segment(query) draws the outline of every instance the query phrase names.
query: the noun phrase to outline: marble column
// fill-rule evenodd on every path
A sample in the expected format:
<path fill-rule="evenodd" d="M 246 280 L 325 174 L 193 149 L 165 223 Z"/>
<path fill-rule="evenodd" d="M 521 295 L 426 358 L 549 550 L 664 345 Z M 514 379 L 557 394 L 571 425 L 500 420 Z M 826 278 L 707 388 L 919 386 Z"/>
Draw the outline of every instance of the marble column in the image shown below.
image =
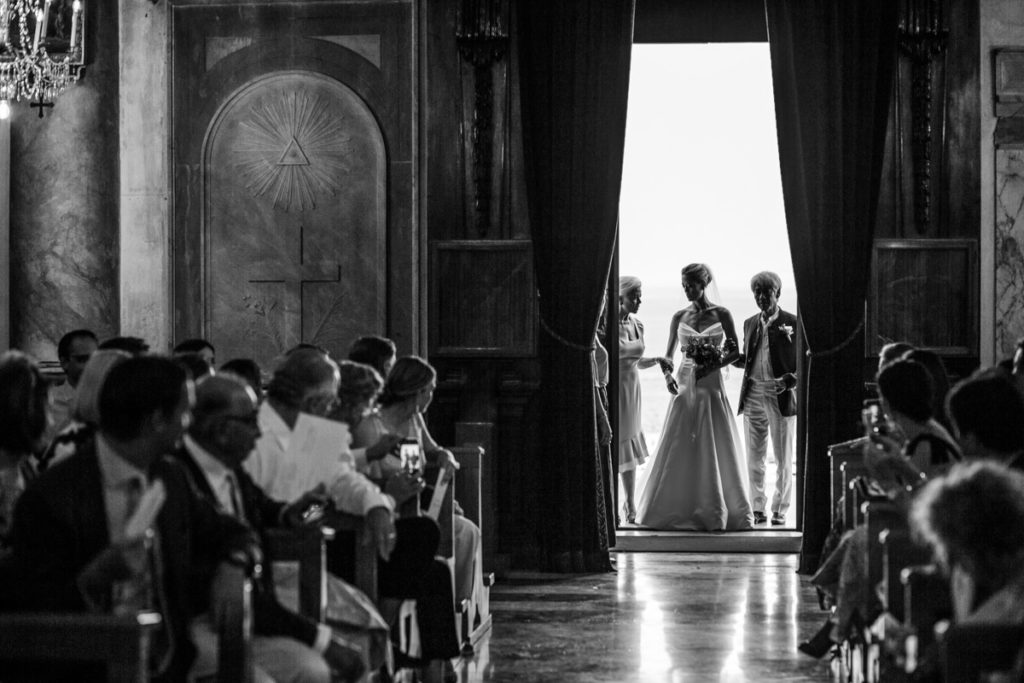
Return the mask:
<path fill-rule="evenodd" d="M 1016 340 L 1024 337 L 1024 149 L 1000 148 L 995 151 L 995 292 L 995 342 L 997 359 L 1012 356 Z"/>
<path fill-rule="evenodd" d="M 10 182 L 0 182 L 0 350 L 6 349 L 10 343 L 10 203 Z M 10 126 L 9 119 L 0 120 L 0 178 L 10 178 Z"/>
<path fill-rule="evenodd" d="M 170 237 L 168 199 L 169 190 L 168 41 L 169 3 L 154 4 L 137 0 L 119 0 L 120 25 L 120 228 L 120 326 L 123 334 L 145 338 L 154 350 L 169 350 L 172 319 L 170 304 Z"/>
<path fill-rule="evenodd" d="M 64 332 L 76 328 L 92 328 L 101 338 L 118 333 L 118 194 L 118 39 L 116 4 L 94 0 L 87 4 L 86 33 L 87 65 L 84 79 L 63 93 L 41 119 L 23 102 L 13 108 L 11 123 L 11 344 L 44 361 L 56 361 L 56 343 Z"/>

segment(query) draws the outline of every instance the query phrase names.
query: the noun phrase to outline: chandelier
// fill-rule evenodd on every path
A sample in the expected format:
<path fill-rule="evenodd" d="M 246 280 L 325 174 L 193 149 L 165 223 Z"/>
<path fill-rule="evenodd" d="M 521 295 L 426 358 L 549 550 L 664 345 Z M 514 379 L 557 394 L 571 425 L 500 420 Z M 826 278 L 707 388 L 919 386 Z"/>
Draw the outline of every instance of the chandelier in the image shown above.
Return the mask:
<path fill-rule="evenodd" d="M 11 102 L 30 101 L 30 106 L 38 108 L 41 118 L 45 107 L 52 107 L 54 100 L 80 77 L 84 62 L 84 0 L 0 0 L 0 118 L 9 118 Z"/>

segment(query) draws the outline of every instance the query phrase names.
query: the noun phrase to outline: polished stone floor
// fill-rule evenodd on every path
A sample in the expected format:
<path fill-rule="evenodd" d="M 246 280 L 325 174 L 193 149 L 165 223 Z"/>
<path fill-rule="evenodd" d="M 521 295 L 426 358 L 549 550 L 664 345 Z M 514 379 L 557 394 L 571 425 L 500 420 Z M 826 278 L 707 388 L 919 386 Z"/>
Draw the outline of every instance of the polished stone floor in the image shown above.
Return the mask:
<path fill-rule="evenodd" d="M 575 681 L 664 683 L 774 681 L 828 681 L 828 663 L 815 661 L 797 652 L 796 644 L 816 629 L 823 619 L 813 589 L 796 573 L 797 555 L 738 554 L 619 553 L 617 573 L 567 577 L 517 577 L 492 588 L 491 603 L 494 627 L 471 661 L 462 661 L 460 683 L 487 681 L 571 682 Z"/>

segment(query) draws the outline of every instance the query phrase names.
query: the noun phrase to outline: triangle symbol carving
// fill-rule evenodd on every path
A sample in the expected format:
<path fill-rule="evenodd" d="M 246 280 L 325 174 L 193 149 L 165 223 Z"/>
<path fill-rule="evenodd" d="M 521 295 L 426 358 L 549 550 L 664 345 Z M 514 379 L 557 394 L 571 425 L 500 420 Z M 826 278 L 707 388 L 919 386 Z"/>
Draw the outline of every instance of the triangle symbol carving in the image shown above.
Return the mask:
<path fill-rule="evenodd" d="M 293 136 L 276 164 L 279 166 L 306 166 L 310 163 L 297 141 Z"/>

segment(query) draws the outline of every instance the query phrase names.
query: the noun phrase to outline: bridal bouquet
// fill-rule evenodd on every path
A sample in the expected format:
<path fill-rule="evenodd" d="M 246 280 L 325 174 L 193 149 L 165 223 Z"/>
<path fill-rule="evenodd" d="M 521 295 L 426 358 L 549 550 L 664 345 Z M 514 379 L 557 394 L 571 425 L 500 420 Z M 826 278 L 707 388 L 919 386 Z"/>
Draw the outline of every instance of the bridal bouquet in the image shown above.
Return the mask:
<path fill-rule="evenodd" d="M 694 337 L 689 340 L 684 353 L 686 357 L 691 358 L 698 367 L 713 367 L 720 364 L 723 356 L 722 349 L 709 338 L 703 337 Z"/>

